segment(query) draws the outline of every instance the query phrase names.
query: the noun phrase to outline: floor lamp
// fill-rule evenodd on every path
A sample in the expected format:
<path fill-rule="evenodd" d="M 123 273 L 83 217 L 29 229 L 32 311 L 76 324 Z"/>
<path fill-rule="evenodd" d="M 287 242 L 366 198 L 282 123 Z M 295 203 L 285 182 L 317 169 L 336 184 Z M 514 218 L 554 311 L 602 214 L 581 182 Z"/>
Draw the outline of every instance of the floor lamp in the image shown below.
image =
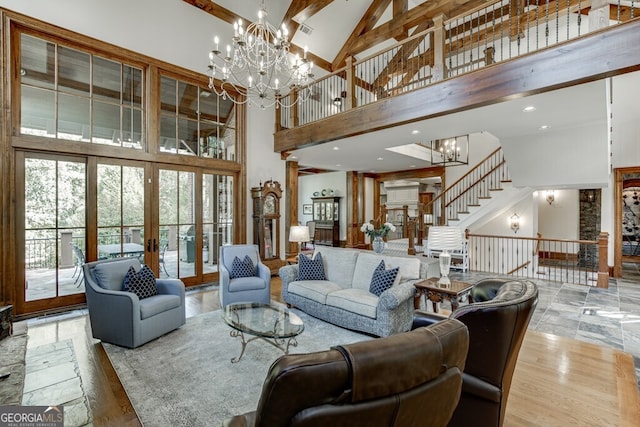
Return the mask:
<path fill-rule="evenodd" d="M 302 249 L 301 243 L 310 241 L 309 230 L 308 226 L 290 226 L 289 241 L 298 243 L 298 254 L 300 254 Z"/>

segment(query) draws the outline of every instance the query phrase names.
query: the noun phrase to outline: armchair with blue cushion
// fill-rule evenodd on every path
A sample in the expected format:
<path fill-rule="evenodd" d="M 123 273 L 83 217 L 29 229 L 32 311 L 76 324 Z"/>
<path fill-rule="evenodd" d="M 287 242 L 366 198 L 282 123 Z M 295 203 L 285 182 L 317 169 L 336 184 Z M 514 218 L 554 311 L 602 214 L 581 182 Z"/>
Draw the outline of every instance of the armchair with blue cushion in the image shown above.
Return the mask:
<path fill-rule="evenodd" d="M 156 279 L 157 295 L 141 299 L 135 293 L 122 290 L 125 277 L 131 266 L 137 272 L 141 270 L 140 261 L 134 257 L 126 257 L 89 262 L 83 265 L 86 288 L 86 297 L 93 337 L 109 343 L 124 347 L 135 348 L 167 333 L 185 324 L 185 287 L 180 279 Z"/>
<path fill-rule="evenodd" d="M 242 245 L 225 245 L 220 247 L 219 257 L 219 277 L 220 291 L 219 291 L 221 306 L 223 308 L 232 303 L 251 302 L 255 302 L 269 304 L 270 300 L 270 283 L 271 273 L 269 268 L 261 262 L 259 252 L 258 245 L 244 244 Z M 243 262 L 248 255 L 253 267 L 253 274 L 239 274 L 245 270 L 238 268 L 238 262 Z M 234 272 L 234 260 L 236 260 L 236 267 Z"/>

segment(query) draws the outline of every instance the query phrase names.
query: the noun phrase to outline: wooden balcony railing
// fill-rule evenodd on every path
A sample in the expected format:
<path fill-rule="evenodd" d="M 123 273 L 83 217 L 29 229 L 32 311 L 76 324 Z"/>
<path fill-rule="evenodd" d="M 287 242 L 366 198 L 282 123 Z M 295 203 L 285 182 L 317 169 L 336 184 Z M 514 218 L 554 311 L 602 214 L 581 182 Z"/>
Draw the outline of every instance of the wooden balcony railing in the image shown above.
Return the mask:
<path fill-rule="evenodd" d="M 315 81 L 310 87 L 312 94 L 311 99 L 290 109 L 276 109 L 276 131 L 290 129 L 324 119 L 345 111 L 428 86 L 434 83 L 528 54 L 566 41 L 575 39 L 608 25 L 614 25 L 636 19 L 638 12 L 634 1 L 612 4 L 604 3 L 596 7 L 590 2 L 582 0 L 551 1 L 541 2 L 530 0 L 518 1 L 500 0 L 477 7 L 464 15 L 445 20 L 442 15 L 435 18 L 433 26 L 383 51 L 355 61 L 349 58 L 345 67 Z M 290 97 L 296 97 L 297 93 L 290 93 Z M 292 100 L 283 99 L 287 104 Z"/>

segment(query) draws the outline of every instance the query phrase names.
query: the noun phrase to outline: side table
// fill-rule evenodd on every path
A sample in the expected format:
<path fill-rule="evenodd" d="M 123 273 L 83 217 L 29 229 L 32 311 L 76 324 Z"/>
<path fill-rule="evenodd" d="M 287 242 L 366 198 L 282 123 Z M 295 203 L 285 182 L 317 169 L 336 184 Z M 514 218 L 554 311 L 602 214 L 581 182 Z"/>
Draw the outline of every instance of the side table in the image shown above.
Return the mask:
<path fill-rule="evenodd" d="M 446 300 L 450 301 L 451 305 L 452 311 L 456 310 L 459 306 L 459 302 L 465 298 L 470 302 L 470 292 L 473 287 L 473 283 L 452 280 L 450 285 L 442 286 L 438 284 L 439 278 L 433 277 L 414 284 L 416 290 L 414 300 L 414 308 L 418 309 L 420 306 L 420 297 L 424 295 L 426 304 L 427 299 L 432 302 L 434 312 L 438 312 L 437 303 L 442 302 Z"/>

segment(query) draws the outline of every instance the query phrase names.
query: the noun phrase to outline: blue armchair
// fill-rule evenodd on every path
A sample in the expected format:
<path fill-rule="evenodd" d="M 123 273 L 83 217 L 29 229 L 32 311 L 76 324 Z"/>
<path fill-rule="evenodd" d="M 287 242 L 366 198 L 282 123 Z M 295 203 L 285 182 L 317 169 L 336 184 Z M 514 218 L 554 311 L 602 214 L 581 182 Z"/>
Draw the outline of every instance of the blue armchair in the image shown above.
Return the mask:
<path fill-rule="evenodd" d="M 140 261 L 133 257 L 93 261 L 83 265 L 86 287 L 86 297 L 93 337 L 108 343 L 130 348 L 138 347 L 185 324 L 185 287 L 180 279 L 156 279 L 158 294 L 141 300 L 133 293 L 121 290 L 124 278 L 131 265 L 138 272 L 141 267 Z"/>
<path fill-rule="evenodd" d="M 270 269 L 261 263 L 258 246 L 256 245 L 246 244 L 244 245 L 226 245 L 220 247 L 219 279 L 220 287 L 220 297 L 221 307 L 223 308 L 232 303 L 249 302 L 258 302 L 268 304 L 270 301 L 270 280 L 271 276 Z M 253 277 L 244 277 L 232 278 L 231 275 L 233 261 L 236 256 L 242 261 L 248 254 L 256 268 L 256 275 Z"/>

